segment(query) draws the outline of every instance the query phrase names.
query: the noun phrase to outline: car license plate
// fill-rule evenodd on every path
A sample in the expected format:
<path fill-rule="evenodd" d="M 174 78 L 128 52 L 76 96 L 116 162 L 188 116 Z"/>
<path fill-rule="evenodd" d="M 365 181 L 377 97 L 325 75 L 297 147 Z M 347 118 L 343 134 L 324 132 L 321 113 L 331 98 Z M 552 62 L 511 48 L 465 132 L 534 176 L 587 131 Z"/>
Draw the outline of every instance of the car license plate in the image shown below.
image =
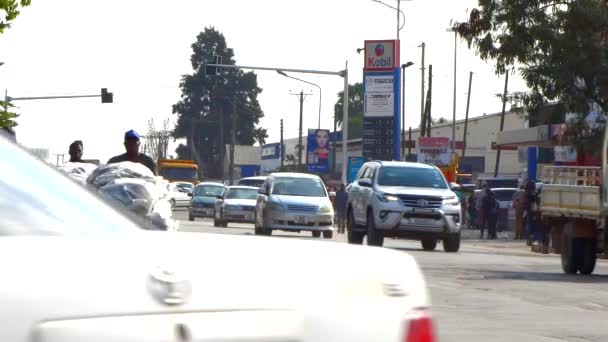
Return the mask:
<path fill-rule="evenodd" d="M 306 223 L 306 217 L 304 216 L 296 216 L 295 220 L 297 224 L 302 224 Z"/>

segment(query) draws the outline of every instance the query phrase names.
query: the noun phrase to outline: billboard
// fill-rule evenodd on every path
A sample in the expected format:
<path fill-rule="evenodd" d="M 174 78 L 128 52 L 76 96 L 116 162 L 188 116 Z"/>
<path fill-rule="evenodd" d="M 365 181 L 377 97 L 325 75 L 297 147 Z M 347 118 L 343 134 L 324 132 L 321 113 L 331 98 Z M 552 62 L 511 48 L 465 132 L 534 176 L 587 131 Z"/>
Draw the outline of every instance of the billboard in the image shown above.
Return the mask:
<path fill-rule="evenodd" d="M 330 131 L 326 129 L 309 129 L 308 134 L 306 160 L 307 171 L 311 173 L 324 174 L 329 173 L 330 143 Z"/>
<path fill-rule="evenodd" d="M 348 168 L 347 181 L 348 183 L 352 183 L 355 179 L 359 171 L 365 162 L 365 158 L 363 157 L 349 157 L 348 160 Z"/>
<path fill-rule="evenodd" d="M 364 41 L 365 51 L 364 71 L 391 71 L 395 68 L 399 67 L 399 40 L 368 40 Z"/>
<path fill-rule="evenodd" d="M 438 166 L 448 166 L 450 163 L 451 152 L 450 147 L 450 139 L 447 137 L 419 137 L 418 144 L 416 149 L 417 153 L 418 162 Z"/>

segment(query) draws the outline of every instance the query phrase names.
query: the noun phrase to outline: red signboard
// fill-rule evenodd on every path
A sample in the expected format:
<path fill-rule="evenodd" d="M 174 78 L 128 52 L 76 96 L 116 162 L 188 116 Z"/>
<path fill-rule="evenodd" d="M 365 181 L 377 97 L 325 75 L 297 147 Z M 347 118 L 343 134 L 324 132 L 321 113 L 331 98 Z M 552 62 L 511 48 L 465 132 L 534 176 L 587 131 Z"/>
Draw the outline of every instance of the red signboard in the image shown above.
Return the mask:
<path fill-rule="evenodd" d="M 518 147 L 514 145 L 508 145 L 496 146 L 496 142 L 492 142 L 491 145 L 491 149 L 494 150 L 498 150 L 498 149 L 502 150 L 517 151 L 518 149 Z"/>
<path fill-rule="evenodd" d="M 400 60 L 399 51 L 399 40 L 365 40 L 364 71 L 393 71 L 395 67 L 399 67 Z"/>

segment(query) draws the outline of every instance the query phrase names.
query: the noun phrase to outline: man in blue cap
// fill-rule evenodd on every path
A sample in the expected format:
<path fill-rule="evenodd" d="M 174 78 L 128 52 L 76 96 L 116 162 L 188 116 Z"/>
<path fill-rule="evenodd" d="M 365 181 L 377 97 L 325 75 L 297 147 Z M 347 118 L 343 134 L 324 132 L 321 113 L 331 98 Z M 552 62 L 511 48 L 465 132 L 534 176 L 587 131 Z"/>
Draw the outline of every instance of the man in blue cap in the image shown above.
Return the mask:
<path fill-rule="evenodd" d="M 152 158 L 142 153 L 139 153 L 140 140 L 140 136 L 135 130 L 130 130 L 125 133 L 124 138 L 124 145 L 126 149 L 126 153 L 116 156 L 115 156 L 108 160 L 107 164 L 123 162 L 124 161 L 129 161 L 142 164 L 147 167 L 156 175 L 156 164 Z"/>

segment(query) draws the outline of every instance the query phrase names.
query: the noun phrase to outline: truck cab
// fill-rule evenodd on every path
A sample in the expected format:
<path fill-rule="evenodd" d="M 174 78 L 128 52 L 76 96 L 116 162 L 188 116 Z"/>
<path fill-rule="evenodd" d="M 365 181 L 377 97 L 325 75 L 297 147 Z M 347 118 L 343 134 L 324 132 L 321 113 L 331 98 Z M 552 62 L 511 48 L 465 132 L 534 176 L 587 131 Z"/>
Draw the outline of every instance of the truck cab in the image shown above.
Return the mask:
<path fill-rule="evenodd" d="M 195 161 L 191 160 L 163 159 L 160 159 L 158 163 L 158 167 L 159 175 L 165 179 L 170 182 L 187 182 L 195 184 L 199 183 L 198 182 L 198 166 Z"/>

